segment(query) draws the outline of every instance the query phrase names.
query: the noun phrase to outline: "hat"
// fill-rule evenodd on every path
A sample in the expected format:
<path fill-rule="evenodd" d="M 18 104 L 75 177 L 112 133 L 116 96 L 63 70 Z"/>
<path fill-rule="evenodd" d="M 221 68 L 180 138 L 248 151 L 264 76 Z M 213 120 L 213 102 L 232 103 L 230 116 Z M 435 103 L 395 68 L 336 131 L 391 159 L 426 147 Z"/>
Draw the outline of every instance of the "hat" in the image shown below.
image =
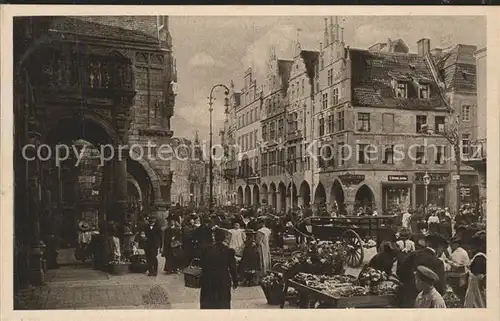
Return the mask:
<path fill-rule="evenodd" d="M 83 231 L 88 231 L 90 229 L 90 225 L 86 222 L 84 221 L 80 221 L 78 224 L 80 230 Z"/>
<path fill-rule="evenodd" d="M 433 233 L 426 236 L 426 242 L 430 244 L 435 246 L 446 245 L 448 244 L 448 241 L 441 235 L 437 233 Z"/>
<path fill-rule="evenodd" d="M 402 228 L 399 233 L 400 237 L 406 237 L 406 238 L 410 237 L 410 231 L 406 228 Z"/>
<path fill-rule="evenodd" d="M 424 266 L 420 265 L 419 267 L 418 265 L 416 272 L 418 273 L 417 274 L 422 281 L 427 282 L 433 284 L 439 280 L 439 278 L 437 274 L 435 272 L 428 268 Z"/>

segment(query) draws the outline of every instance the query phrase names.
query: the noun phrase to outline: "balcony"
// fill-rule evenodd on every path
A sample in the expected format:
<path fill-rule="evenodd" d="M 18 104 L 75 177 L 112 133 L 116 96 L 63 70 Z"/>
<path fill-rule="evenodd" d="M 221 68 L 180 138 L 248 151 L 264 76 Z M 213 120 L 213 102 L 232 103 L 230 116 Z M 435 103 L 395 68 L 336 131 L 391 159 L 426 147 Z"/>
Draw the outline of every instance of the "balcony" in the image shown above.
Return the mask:
<path fill-rule="evenodd" d="M 302 140 L 303 138 L 302 131 L 300 130 L 294 130 L 296 131 L 289 132 L 287 135 L 287 140 L 288 142 L 293 141 Z"/>

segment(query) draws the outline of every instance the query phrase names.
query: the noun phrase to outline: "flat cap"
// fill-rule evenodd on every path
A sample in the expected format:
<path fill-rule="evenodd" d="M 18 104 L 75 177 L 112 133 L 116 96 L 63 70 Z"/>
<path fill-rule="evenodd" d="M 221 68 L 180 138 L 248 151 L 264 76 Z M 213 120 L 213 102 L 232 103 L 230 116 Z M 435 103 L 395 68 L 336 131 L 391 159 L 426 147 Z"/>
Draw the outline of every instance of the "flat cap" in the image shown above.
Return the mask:
<path fill-rule="evenodd" d="M 439 279 L 438 275 L 435 272 L 428 268 L 424 266 L 421 265 L 417 267 L 417 273 L 421 279 L 429 281 L 433 283 L 437 282 Z"/>

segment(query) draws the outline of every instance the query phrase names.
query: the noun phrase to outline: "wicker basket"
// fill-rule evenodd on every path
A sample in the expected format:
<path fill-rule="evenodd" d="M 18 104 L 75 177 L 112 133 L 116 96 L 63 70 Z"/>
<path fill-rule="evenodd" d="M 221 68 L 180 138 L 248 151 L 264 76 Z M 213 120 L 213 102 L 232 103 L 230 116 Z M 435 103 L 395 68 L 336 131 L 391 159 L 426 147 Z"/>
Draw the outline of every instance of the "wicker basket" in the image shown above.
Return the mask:
<path fill-rule="evenodd" d="M 283 290 L 281 286 L 267 286 L 261 285 L 261 287 L 265 295 L 268 304 L 271 305 L 279 305 L 282 303 L 283 297 Z"/>
<path fill-rule="evenodd" d="M 130 269 L 130 263 L 121 263 L 119 264 L 114 264 L 110 265 L 111 274 L 116 275 L 123 275 L 128 273 Z"/>
<path fill-rule="evenodd" d="M 198 259 L 194 259 L 190 264 L 190 265 L 183 270 L 185 287 L 194 288 L 199 288 L 201 287 L 200 282 L 202 270 L 200 269 L 202 268 L 197 265 L 199 261 Z"/>

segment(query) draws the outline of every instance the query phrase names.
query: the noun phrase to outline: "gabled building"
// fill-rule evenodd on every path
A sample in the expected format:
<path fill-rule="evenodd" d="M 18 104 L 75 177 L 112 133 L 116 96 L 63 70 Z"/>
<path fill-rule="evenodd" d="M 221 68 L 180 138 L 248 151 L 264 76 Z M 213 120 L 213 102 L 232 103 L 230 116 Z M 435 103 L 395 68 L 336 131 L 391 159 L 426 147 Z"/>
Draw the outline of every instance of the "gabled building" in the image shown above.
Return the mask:
<path fill-rule="evenodd" d="M 284 165 L 286 161 L 285 152 L 286 130 L 285 128 L 287 120 L 286 108 L 287 104 L 287 94 L 291 69 L 293 62 L 290 60 L 278 59 L 274 48 L 271 48 L 267 65 L 267 78 L 262 97 L 263 101 L 263 108 L 261 118 L 262 133 L 261 154 L 262 159 L 261 174 L 261 197 L 264 202 L 270 205 L 278 211 L 284 211 L 286 208 L 286 185 L 281 180 L 286 171 L 286 167 Z"/>

